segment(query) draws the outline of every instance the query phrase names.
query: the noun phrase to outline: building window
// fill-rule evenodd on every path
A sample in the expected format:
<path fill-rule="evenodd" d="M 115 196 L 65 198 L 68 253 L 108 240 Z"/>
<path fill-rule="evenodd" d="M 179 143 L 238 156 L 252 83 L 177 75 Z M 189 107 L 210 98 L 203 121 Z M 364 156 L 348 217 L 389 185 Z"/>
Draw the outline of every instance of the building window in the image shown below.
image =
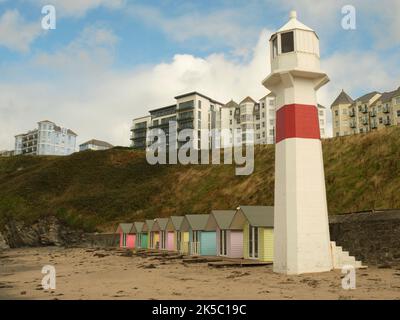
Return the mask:
<path fill-rule="evenodd" d="M 324 112 L 323 111 L 319 111 L 319 115 L 322 116 L 324 115 Z"/>
<path fill-rule="evenodd" d="M 397 97 L 395 101 L 396 101 L 396 104 L 400 104 L 400 97 Z"/>
<path fill-rule="evenodd" d="M 383 122 L 383 118 L 381 116 L 379 119 L 379 123 L 382 124 Z"/>
<path fill-rule="evenodd" d="M 347 109 L 343 109 L 342 113 L 343 115 L 347 115 Z"/>
<path fill-rule="evenodd" d="M 338 110 L 335 110 L 335 116 L 338 116 L 339 115 Z"/>
<path fill-rule="evenodd" d="M 231 109 L 230 111 L 230 116 L 232 116 L 233 115 L 233 111 Z"/>
<path fill-rule="evenodd" d="M 230 125 L 232 125 L 232 118 L 230 121 Z"/>
<path fill-rule="evenodd" d="M 198 108 L 201 109 L 201 101 L 199 99 L 198 104 Z"/>
<path fill-rule="evenodd" d="M 397 117 L 400 117 L 400 110 L 397 110 Z"/>
<path fill-rule="evenodd" d="M 273 58 L 275 58 L 278 54 L 278 47 L 277 36 L 275 36 L 272 41 L 272 46 L 273 50 L 272 55 L 273 53 Z"/>
<path fill-rule="evenodd" d="M 293 30 L 292 32 L 288 32 L 284 33 L 281 34 L 281 45 L 282 53 L 294 52 L 294 39 Z"/>
<path fill-rule="evenodd" d="M 265 128 L 265 122 L 262 122 L 262 127 Z"/>

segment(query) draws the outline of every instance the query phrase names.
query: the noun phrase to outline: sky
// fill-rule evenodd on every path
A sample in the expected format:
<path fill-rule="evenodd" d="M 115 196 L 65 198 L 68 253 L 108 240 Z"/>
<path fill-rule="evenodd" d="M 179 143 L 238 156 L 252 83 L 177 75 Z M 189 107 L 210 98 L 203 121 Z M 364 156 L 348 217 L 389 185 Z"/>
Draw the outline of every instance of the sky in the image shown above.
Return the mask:
<path fill-rule="evenodd" d="M 148 110 L 172 104 L 176 95 L 192 91 L 199 91 L 219 101 L 227 102 L 231 99 L 239 102 L 248 95 L 257 100 L 269 92 L 260 83 L 270 72 L 268 41 L 271 34 L 288 21 L 290 10 L 296 10 L 299 21 L 314 29 L 320 38 L 321 66 L 332 80 L 318 92 L 318 101 L 328 108 L 342 88 L 354 98 L 370 91 L 390 91 L 400 87 L 400 20 L 397 16 L 400 11 L 400 0 L 369 1 L 365 0 L 296 0 L 251 0 L 247 1 L 227 0 L 179 0 L 147 1 L 125 0 L 0 0 L 0 150 L 14 148 L 14 135 L 36 128 L 37 121 L 48 119 L 77 133 L 79 144 L 93 138 L 107 141 L 115 145 L 129 146 L 131 119 L 147 114 Z M 56 10 L 56 30 L 43 30 L 41 25 L 43 5 L 53 4 Z M 345 30 L 342 26 L 342 6 L 352 4 L 356 10 L 356 30 Z M 331 115 L 328 111 L 328 133 L 331 133 Z"/>

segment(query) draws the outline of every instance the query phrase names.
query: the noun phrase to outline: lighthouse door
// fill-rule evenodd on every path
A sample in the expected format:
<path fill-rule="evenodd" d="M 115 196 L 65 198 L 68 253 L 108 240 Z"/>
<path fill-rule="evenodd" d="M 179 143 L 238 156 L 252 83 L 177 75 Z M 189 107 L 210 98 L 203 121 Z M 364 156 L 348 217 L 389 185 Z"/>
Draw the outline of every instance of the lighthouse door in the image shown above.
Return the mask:
<path fill-rule="evenodd" d="M 253 259 L 257 259 L 258 257 L 258 227 L 254 227 L 250 225 L 249 228 L 249 258 Z"/>

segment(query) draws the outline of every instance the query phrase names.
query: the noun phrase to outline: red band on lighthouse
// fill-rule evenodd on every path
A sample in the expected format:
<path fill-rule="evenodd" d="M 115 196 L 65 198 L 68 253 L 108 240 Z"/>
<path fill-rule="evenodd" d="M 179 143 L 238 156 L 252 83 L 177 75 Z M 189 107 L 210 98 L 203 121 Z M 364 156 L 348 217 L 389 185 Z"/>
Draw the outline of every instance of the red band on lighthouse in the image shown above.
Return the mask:
<path fill-rule="evenodd" d="M 320 133 L 318 113 L 317 107 L 313 105 L 295 104 L 289 104 L 282 107 L 277 111 L 276 120 L 276 143 L 288 138 L 297 138 L 320 139 Z"/>

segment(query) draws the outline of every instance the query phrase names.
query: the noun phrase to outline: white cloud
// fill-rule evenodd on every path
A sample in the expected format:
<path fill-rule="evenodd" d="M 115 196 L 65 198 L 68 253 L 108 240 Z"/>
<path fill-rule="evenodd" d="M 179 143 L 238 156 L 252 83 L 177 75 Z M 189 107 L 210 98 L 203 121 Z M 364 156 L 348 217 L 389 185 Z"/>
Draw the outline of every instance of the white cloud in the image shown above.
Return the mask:
<path fill-rule="evenodd" d="M 0 46 L 4 46 L 11 50 L 25 53 L 29 51 L 31 43 L 41 34 L 41 27 L 39 22 L 33 23 L 26 22 L 21 15 L 18 10 L 7 10 L 0 18 Z"/>
<path fill-rule="evenodd" d="M 111 66 L 114 58 L 114 47 L 118 40 L 117 36 L 109 29 L 100 25 L 93 25 L 95 26 L 86 27 L 76 39 L 66 46 L 54 53 L 39 53 L 34 59 L 34 63 L 50 71 L 62 72 L 65 77 L 69 75 L 73 77 L 84 77 L 96 74 L 101 70 L 105 70 Z"/>
<path fill-rule="evenodd" d="M 58 16 L 68 16 L 81 17 L 85 15 L 88 11 L 99 7 L 103 7 L 111 9 L 118 9 L 123 7 L 126 1 L 127 0 L 52 0 L 51 4 L 55 6 Z M 32 2 L 39 5 L 43 6 L 49 4 L 49 0 L 29 0 Z"/>
<path fill-rule="evenodd" d="M 207 39 L 206 43 L 199 41 L 197 42 L 201 48 L 208 48 L 214 45 L 226 45 L 232 48 L 234 54 L 244 56 L 251 53 L 251 48 L 257 40 L 258 31 L 251 22 L 250 24 L 244 8 L 242 10 L 234 9 L 226 9 L 214 11 L 209 13 L 191 12 L 186 12 L 180 15 L 167 15 L 156 7 L 143 5 L 130 5 L 128 10 L 129 14 L 153 27 L 159 28 L 168 36 L 175 41 L 180 42 L 187 42 L 196 39 Z"/>

